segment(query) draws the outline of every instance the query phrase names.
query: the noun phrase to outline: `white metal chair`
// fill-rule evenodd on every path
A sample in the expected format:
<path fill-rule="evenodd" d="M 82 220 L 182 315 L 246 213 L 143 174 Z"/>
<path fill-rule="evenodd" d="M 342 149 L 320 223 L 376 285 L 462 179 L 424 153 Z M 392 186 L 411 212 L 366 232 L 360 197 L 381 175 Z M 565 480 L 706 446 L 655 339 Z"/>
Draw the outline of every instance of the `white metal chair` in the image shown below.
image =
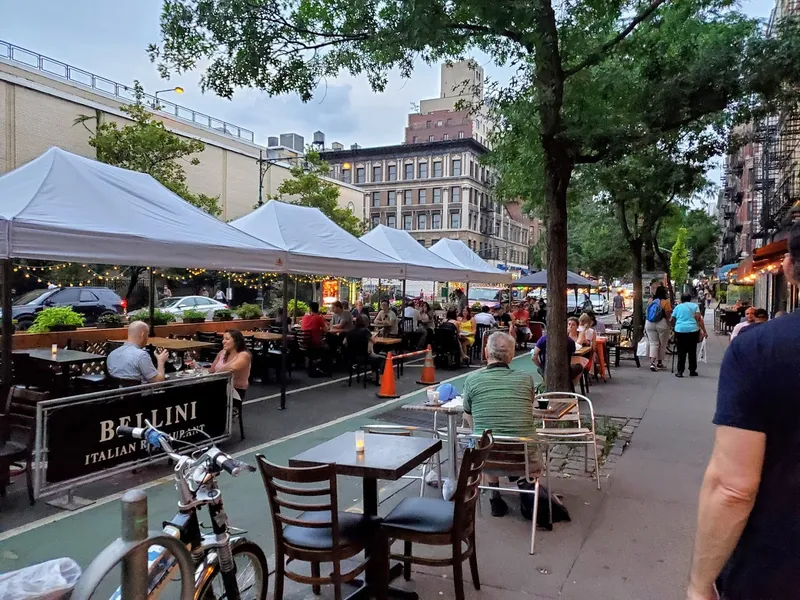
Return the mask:
<path fill-rule="evenodd" d="M 597 449 L 595 415 L 591 400 L 587 397 L 576 393 L 566 392 L 548 392 L 536 396 L 534 406 L 538 405 L 538 400 L 547 400 L 551 402 L 573 402 L 574 406 L 569 410 L 556 419 L 542 419 L 542 428 L 537 428 L 536 433 L 540 442 L 546 444 L 545 457 L 547 473 L 549 482 L 549 446 L 554 445 L 585 445 L 585 469 L 588 473 L 588 446 L 591 445 L 594 454 L 596 485 L 600 491 L 600 467 Z M 584 425 L 585 414 L 581 413 L 581 403 L 587 404 L 589 415 L 589 427 Z"/>
<path fill-rule="evenodd" d="M 389 425 L 365 425 L 360 428 L 366 433 L 372 434 L 387 435 L 410 437 L 415 434 L 426 434 L 435 439 L 439 439 L 438 433 L 433 429 L 424 428 L 413 426 Z M 401 477 L 404 479 L 419 479 L 421 483 L 419 496 L 423 498 L 426 484 L 425 476 L 435 459 L 436 462 L 436 470 L 438 485 L 437 489 L 441 490 L 442 486 L 442 475 L 440 453 L 438 452 L 432 457 L 423 463 L 421 475 L 405 475 Z"/>
<path fill-rule="evenodd" d="M 530 457 L 532 452 L 538 452 L 537 439 L 527 437 L 497 436 L 493 435 L 494 445 L 484 465 L 484 475 L 489 474 L 504 477 L 516 477 L 534 484 L 534 490 L 523 489 L 515 485 L 511 487 L 494 487 L 486 485 L 479 485 L 479 489 L 484 490 L 523 494 L 534 494 L 531 533 L 530 549 L 529 554 L 534 555 L 539 497 L 540 481 L 539 474 L 530 474 Z M 475 440 L 480 440 L 481 436 L 472 434 L 469 438 Z"/>

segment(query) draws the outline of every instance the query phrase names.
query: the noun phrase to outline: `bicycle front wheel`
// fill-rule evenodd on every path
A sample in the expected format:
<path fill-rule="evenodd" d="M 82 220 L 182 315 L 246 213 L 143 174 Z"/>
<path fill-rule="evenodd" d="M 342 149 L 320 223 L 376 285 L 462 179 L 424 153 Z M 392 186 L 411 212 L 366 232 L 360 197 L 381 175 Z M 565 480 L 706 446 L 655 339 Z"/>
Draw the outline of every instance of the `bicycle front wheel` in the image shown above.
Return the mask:
<path fill-rule="evenodd" d="M 267 600 L 268 566 L 264 551 L 257 545 L 249 541 L 245 541 L 235 545 L 232 549 L 233 557 L 236 568 L 236 578 L 239 590 L 240 600 Z M 204 582 L 196 597 L 202 600 L 228 600 L 218 563 L 209 578 Z"/>

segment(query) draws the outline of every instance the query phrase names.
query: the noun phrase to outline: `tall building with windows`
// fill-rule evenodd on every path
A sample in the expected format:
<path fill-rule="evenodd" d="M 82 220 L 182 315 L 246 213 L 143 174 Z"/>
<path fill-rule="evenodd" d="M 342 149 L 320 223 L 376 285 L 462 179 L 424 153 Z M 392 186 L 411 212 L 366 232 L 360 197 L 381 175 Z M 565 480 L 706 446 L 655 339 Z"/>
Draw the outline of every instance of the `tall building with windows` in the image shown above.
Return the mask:
<path fill-rule="evenodd" d="M 441 238 L 460 239 L 492 265 L 513 270 L 528 269 L 528 248 L 538 240 L 532 237 L 539 234 L 537 224 L 525 217 L 517 205 L 503 206 L 495 201 L 492 194 L 493 172 L 478 162 L 488 149 L 471 136 L 467 138 L 379 147 L 324 150 L 320 156 L 331 164 L 333 178 L 363 188 L 371 227 L 381 224 L 407 231 L 424 246 L 429 247 Z"/>
<path fill-rule="evenodd" d="M 452 63 L 441 64 L 440 87 L 440 97 L 436 98 L 421 100 L 418 111 L 409 115 L 405 135 L 405 144 L 411 144 L 471 138 L 488 147 L 491 127 L 488 112 L 483 103 L 484 70 L 473 59 Z"/>

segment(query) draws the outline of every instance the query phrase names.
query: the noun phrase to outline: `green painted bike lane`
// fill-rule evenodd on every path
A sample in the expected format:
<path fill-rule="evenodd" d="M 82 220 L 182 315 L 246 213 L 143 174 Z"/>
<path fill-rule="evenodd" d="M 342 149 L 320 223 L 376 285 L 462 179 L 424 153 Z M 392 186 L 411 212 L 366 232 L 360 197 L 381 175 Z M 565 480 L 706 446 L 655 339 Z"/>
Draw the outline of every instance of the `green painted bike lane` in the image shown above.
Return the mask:
<path fill-rule="evenodd" d="M 84 569 L 103 548 L 120 535 L 120 505 L 117 498 L 76 513 L 67 513 L 32 524 L 18 533 L 8 532 L 0 542 L 0 573 L 63 556 L 74 558 Z M 269 557 L 273 552 L 272 528 L 267 499 L 260 476 L 257 472 L 244 474 L 234 478 L 225 474 L 220 476 L 219 483 L 231 524 L 236 527 L 247 530 L 247 537 L 262 547 Z M 326 425 L 306 430 L 247 451 L 236 456 L 255 466 L 255 454 L 262 454 L 269 460 L 278 464 L 287 464 L 291 457 L 345 432 L 352 431 L 363 425 L 375 423 L 374 417 L 403 405 L 424 401 L 426 392 L 422 389 L 416 392 Z M 162 521 L 169 519 L 176 513 L 177 495 L 171 480 L 154 482 L 145 490 L 148 497 L 149 526 L 152 531 L 161 529 Z M 360 479 L 342 476 L 339 488 L 340 510 L 360 503 L 362 495 Z M 514 360 L 514 368 L 535 373 L 532 363 L 523 355 Z M 448 380 L 460 392 L 465 377 L 477 369 L 473 369 Z M 199 517 L 207 522 L 207 513 L 201 512 Z M 289 410 L 303 410 L 300 405 Z"/>

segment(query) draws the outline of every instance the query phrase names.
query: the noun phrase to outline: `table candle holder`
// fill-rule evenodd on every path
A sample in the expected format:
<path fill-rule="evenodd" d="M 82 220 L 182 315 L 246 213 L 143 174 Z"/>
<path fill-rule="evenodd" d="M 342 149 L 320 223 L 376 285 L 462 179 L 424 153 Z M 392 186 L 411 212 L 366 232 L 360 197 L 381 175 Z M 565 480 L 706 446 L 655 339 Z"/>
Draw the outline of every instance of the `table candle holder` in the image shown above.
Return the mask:
<path fill-rule="evenodd" d="M 355 448 L 357 453 L 363 453 L 365 448 L 365 438 L 364 431 L 359 430 L 354 433 L 355 444 Z"/>
<path fill-rule="evenodd" d="M 57 344 L 52 344 L 51 349 L 51 353 L 53 356 L 57 355 L 58 348 Z"/>

